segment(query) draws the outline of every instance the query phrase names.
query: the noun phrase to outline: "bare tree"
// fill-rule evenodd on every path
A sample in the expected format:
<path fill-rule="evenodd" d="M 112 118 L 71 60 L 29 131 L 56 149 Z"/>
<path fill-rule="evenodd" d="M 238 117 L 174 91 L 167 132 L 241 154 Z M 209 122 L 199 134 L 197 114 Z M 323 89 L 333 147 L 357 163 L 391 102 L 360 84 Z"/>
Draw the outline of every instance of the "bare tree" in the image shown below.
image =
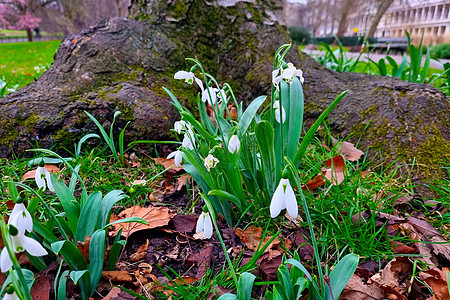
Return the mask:
<path fill-rule="evenodd" d="M 341 8 L 341 17 L 339 23 L 337 34 L 337 36 L 342 36 L 346 33 L 348 24 L 348 18 L 351 12 L 355 10 L 356 9 L 358 0 L 343 0 Z"/>
<path fill-rule="evenodd" d="M 379 4 L 376 12 L 372 20 L 371 24 L 368 31 L 367 30 L 366 38 L 373 36 L 379 23 L 381 19 L 385 13 L 389 8 L 394 1 L 395 0 L 378 0 Z"/>

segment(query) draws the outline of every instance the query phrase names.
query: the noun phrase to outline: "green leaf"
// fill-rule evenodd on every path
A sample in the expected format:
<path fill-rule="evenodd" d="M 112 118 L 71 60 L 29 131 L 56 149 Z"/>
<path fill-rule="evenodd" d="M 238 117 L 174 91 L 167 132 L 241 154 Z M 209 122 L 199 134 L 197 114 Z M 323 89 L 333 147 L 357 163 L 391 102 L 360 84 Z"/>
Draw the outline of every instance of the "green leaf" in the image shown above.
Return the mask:
<path fill-rule="evenodd" d="M 357 255 L 351 253 L 342 258 L 330 274 L 330 285 L 333 295 L 333 299 L 338 299 L 342 291 L 354 273 L 359 263 L 359 259 Z M 326 299 L 332 299 L 329 289 L 325 288 L 326 295 Z"/>
<path fill-rule="evenodd" d="M 289 259 L 284 263 L 289 264 L 291 264 L 296 267 L 300 269 L 306 276 L 311 283 L 317 294 L 318 295 L 320 295 L 320 290 L 316 283 L 313 279 L 309 272 L 306 269 L 299 261 L 293 259 Z"/>
<path fill-rule="evenodd" d="M 80 164 L 75 167 L 73 172 L 71 176 L 71 178 L 69 184 L 69 189 L 72 194 L 73 194 L 75 190 L 76 184 L 78 178 L 77 175 L 80 169 L 81 165 Z"/>
<path fill-rule="evenodd" d="M 297 166 L 299 165 L 301 159 L 306 151 L 306 150 L 310 143 L 317 129 L 324 120 L 335 106 L 339 103 L 346 94 L 349 91 L 343 91 L 330 105 L 319 117 L 311 127 L 303 139 L 293 161 L 294 165 Z"/>
<path fill-rule="evenodd" d="M 238 282 L 238 288 L 237 286 L 238 292 L 238 299 L 241 300 L 250 300 L 251 298 L 251 294 L 253 286 L 254 281 L 256 277 L 256 276 L 250 273 L 246 272 L 245 272 L 241 274 L 241 275 Z"/>
<path fill-rule="evenodd" d="M 128 121 L 125 126 L 121 131 L 119 135 L 119 151 L 121 160 L 123 160 L 124 152 L 124 137 L 125 131 L 127 127 L 130 123 L 132 121 Z"/>
<path fill-rule="evenodd" d="M 100 279 L 103 268 L 104 259 L 105 245 L 106 232 L 103 230 L 97 230 L 92 236 L 90 242 L 89 249 L 89 253 L 90 263 L 88 267 L 88 270 L 90 274 L 90 297 L 94 293 Z"/>
<path fill-rule="evenodd" d="M 283 265 L 280 265 L 277 271 L 277 277 L 280 282 L 280 283 L 283 288 L 280 292 L 280 293 L 284 294 L 284 295 L 286 299 L 293 299 L 294 297 L 294 289 L 292 283 L 290 279 L 289 271 L 285 264 L 281 264 Z"/>
<path fill-rule="evenodd" d="M 216 189 L 214 190 L 210 190 L 207 195 L 210 196 L 217 196 L 221 198 L 225 199 L 231 202 L 236 205 L 236 206 L 240 213 L 241 212 L 243 211 L 241 200 L 235 196 L 225 191 Z"/>
<path fill-rule="evenodd" d="M 75 241 L 84 242 L 86 237 L 93 234 L 95 230 L 101 228 L 101 220 L 102 200 L 102 196 L 101 192 L 97 192 L 90 195 L 87 199 L 85 204 L 82 209 L 78 222 L 75 237 Z"/>
<path fill-rule="evenodd" d="M 44 238 L 49 244 L 59 241 L 59 239 L 49 230 L 42 225 L 35 219 L 33 219 L 33 230 Z"/>
<path fill-rule="evenodd" d="M 256 124 L 255 129 L 255 134 L 261 151 L 261 155 L 263 166 L 263 175 L 266 180 L 267 188 L 271 196 L 274 191 L 276 174 L 277 172 L 275 164 L 274 139 L 274 131 L 271 124 L 267 121 L 264 120 Z"/>
<path fill-rule="evenodd" d="M 61 254 L 69 268 L 73 270 L 84 270 L 88 267 L 85 259 L 81 253 L 75 245 L 69 241 L 63 240 L 65 241 L 58 241 L 51 244 L 52 251 L 56 254 Z"/>
<path fill-rule="evenodd" d="M 237 296 L 233 294 L 229 293 L 228 293 L 226 294 L 225 294 L 219 297 L 218 300 L 233 300 L 237 299 Z"/>
<path fill-rule="evenodd" d="M 16 200 L 18 196 L 18 191 L 16 185 L 13 181 L 9 181 L 11 182 L 8 182 L 8 188 L 10 197 L 13 201 L 17 201 Z"/>
<path fill-rule="evenodd" d="M 121 249 L 126 246 L 126 240 L 120 240 L 121 235 L 123 228 L 122 226 L 117 234 L 114 241 L 113 245 L 112 245 L 108 256 L 106 269 L 109 271 L 114 269 L 119 257 Z"/>
<path fill-rule="evenodd" d="M 68 275 L 70 271 L 68 269 L 61 274 L 59 281 L 57 292 L 57 300 L 63 300 L 67 299 L 66 296 L 66 286 L 68 277 L 66 276 Z"/>
<path fill-rule="evenodd" d="M 75 204 L 76 200 L 73 195 L 70 191 L 68 187 L 61 181 L 57 180 L 57 176 L 54 174 L 51 175 L 51 180 L 56 193 L 63 207 L 70 225 L 72 231 L 75 235 L 77 229 L 77 225 L 80 214 L 80 210 L 79 206 Z"/>
<path fill-rule="evenodd" d="M 250 104 L 242 115 L 242 116 L 239 121 L 238 128 L 239 129 L 241 134 L 244 135 L 246 132 L 249 126 L 253 120 L 257 112 L 266 99 L 266 96 L 259 96 L 250 103 Z"/>
<path fill-rule="evenodd" d="M 107 194 L 105 196 L 101 202 L 101 227 L 104 227 L 109 221 L 112 207 L 119 201 L 128 197 L 123 191 L 118 190 L 114 190 L 112 191 L 111 191 Z"/>
<path fill-rule="evenodd" d="M 96 134 L 91 133 L 82 137 L 78 143 L 76 149 L 75 153 L 75 157 L 79 157 L 79 156 L 81 152 L 81 147 L 84 142 L 91 138 L 100 138 L 100 136 Z"/>
<path fill-rule="evenodd" d="M 289 119 L 289 129 L 287 133 L 288 137 L 287 148 L 285 155 L 291 159 L 294 159 L 300 139 L 303 122 L 304 104 L 304 100 L 302 87 L 300 82 L 295 75 L 293 81 L 290 87 L 290 102 Z"/>
<path fill-rule="evenodd" d="M 180 102 L 177 99 L 170 90 L 165 87 L 163 87 L 163 89 L 169 96 L 172 99 L 174 107 L 179 111 L 181 112 L 184 109 Z"/>
<path fill-rule="evenodd" d="M 425 80 L 427 75 L 428 70 L 430 66 L 430 49 L 431 48 L 427 47 L 427 53 L 425 59 L 424 65 L 420 74 L 420 78 L 419 83 L 424 83 Z"/>
<path fill-rule="evenodd" d="M 70 277 L 73 281 L 75 284 L 79 284 L 81 292 L 82 299 L 84 300 L 88 300 L 90 296 L 90 286 L 89 288 L 90 280 L 90 275 L 88 270 L 83 270 L 81 271 L 74 271 L 70 272 Z"/>
<path fill-rule="evenodd" d="M 43 159 L 45 164 L 57 164 L 62 163 L 65 161 L 71 161 L 74 159 L 71 157 L 64 158 L 62 159 L 58 158 L 54 158 L 44 157 Z M 41 162 L 42 158 L 43 157 L 38 157 L 27 162 L 28 165 L 31 166 L 37 165 Z"/>

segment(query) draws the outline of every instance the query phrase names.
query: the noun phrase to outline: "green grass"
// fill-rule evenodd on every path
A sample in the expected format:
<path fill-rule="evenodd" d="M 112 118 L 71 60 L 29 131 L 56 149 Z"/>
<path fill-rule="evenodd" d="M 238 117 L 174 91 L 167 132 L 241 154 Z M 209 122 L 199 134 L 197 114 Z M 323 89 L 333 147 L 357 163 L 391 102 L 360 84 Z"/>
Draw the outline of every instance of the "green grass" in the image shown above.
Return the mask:
<path fill-rule="evenodd" d="M 0 30 L 0 39 L 2 39 L 4 37 L 22 37 L 26 38 L 27 36 L 27 32 L 24 30 Z M 60 33 L 51 33 L 43 31 L 41 31 L 40 34 L 42 37 L 49 36 L 60 35 Z M 34 36 L 34 31 L 33 33 L 33 38 Z"/>
<path fill-rule="evenodd" d="M 47 41 L 45 42 L 40 42 L 8 43 L 0 44 L 0 78 L 4 77 L 4 78 L 10 88 L 17 85 L 21 88 L 32 82 L 40 76 L 42 72 L 38 72 L 33 68 L 37 66 L 49 67 L 53 61 L 53 56 L 56 52 L 61 42 L 62 41 Z"/>

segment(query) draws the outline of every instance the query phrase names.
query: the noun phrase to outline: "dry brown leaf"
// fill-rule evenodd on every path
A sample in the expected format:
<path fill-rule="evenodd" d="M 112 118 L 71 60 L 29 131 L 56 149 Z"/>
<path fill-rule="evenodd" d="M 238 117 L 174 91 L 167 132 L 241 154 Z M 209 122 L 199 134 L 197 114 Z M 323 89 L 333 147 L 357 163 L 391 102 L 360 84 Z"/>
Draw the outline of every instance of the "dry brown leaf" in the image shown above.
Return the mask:
<path fill-rule="evenodd" d="M 384 298 L 384 293 L 382 289 L 376 284 L 364 283 L 358 275 L 354 274 L 349 281 L 343 290 L 342 295 L 338 298 L 341 300 L 368 300 L 372 299 L 376 300 Z"/>
<path fill-rule="evenodd" d="M 364 153 L 364 152 L 356 148 L 352 143 L 344 141 L 340 147 L 338 151 L 341 154 L 349 161 L 357 161 Z M 333 137 L 332 138 L 333 146 L 337 144 L 338 140 Z"/>
<path fill-rule="evenodd" d="M 45 164 L 45 168 L 51 173 L 59 173 L 60 171 L 60 169 L 55 165 L 49 164 Z M 22 178 L 22 181 L 28 179 L 34 179 L 35 177 L 36 169 L 29 171 L 24 174 Z"/>
<path fill-rule="evenodd" d="M 83 242 L 78 241 L 76 246 L 86 260 L 87 261 L 89 261 L 89 248 L 91 236 L 87 236 L 85 239 L 85 241 Z"/>
<path fill-rule="evenodd" d="M 370 280 L 376 283 L 383 289 L 385 293 L 395 295 L 399 299 L 407 299 L 405 295 L 406 291 L 410 284 L 410 281 L 406 280 L 413 268 L 413 264 L 408 257 L 396 257 L 388 263 L 385 267 L 381 272 L 376 274 L 372 276 Z"/>
<path fill-rule="evenodd" d="M 322 171 L 325 171 L 325 178 L 326 178 L 335 185 L 338 185 L 344 180 L 345 176 L 345 172 L 346 168 L 344 158 L 340 155 L 338 155 L 324 162 L 327 168 L 323 168 Z"/>
<path fill-rule="evenodd" d="M 449 291 L 447 281 L 447 274 L 450 270 L 447 268 L 443 268 L 442 271 L 436 267 L 434 267 L 426 271 L 419 273 L 420 279 L 425 282 L 430 286 L 433 291 L 433 297 L 430 299 L 437 300 L 446 300 L 450 299 Z"/>
<path fill-rule="evenodd" d="M 132 281 L 132 277 L 129 273 L 128 271 L 102 271 L 102 278 L 107 279 L 113 282 L 130 282 Z"/>
<path fill-rule="evenodd" d="M 40 275 L 36 276 L 36 280 L 33 285 L 30 291 L 31 297 L 34 300 L 48 300 L 50 297 L 50 292 L 51 286 L 49 280 L 49 278 L 42 273 Z"/>
<path fill-rule="evenodd" d="M 111 222 L 121 219 L 132 217 L 138 217 L 143 219 L 148 222 L 148 224 L 136 223 L 124 223 L 114 224 L 109 232 L 109 236 L 116 236 L 120 229 L 123 228 L 121 236 L 128 237 L 133 233 L 142 230 L 150 229 L 160 227 L 167 225 L 174 215 L 167 207 L 158 207 L 150 206 L 146 208 L 137 205 L 126 209 L 117 216 L 111 214 Z"/>
<path fill-rule="evenodd" d="M 440 236 L 440 234 L 434 227 L 430 225 L 427 221 L 418 219 L 413 217 L 409 217 L 408 216 L 407 221 L 414 226 L 419 233 L 424 235 L 427 236 Z"/>
<path fill-rule="evenodd" d="M 257 227 L 253 226 L 250 226 L 243 230 L 241 228 L 237 228 L 236 227 L 235 232 L 241 240 L 250 250 L 256 250 L 258 247 L 261 241 L 262 235 L 262 228 Z M 278 245 L 280 242 L 278 238 L 275 238 L 271 243 L 266 249 L 265 252 L 269 251 L 272 247 Z M 264 241 L 263 239 L 261 247 L 265 245 L 271 238 L 271 236 L 265 236 Z"/>
<path fill-rule="evenodd" d="M 111 298 L 116 297 L 121 293 L 121 289 L 117 287 L 113 287 L 109 292 L 102 300 L 111 300 Z"/>
<path fill-rule="evenodd" d="M 132 185 L 138 185 L 145 186 L 147 182 L 146 180 L 134 180 L 132 183 Z"/>
<path fill-rule="evenodd" d="M 190 176 L 191 175 L 185 174 L 187 175 L 183 175 L 177 178 L 177 185 L 176 190 L 179 191 L 185 186 L 187 181 L 189 180 Z"/>
<path fill-rule="evenodd" d="M 436 255 L 445 257 L 445 258 L 449 263 L 450 261 L 450 243 L 446 240 L 443 238 L 439 236 L 434 236 L 429 240 L 434 243 L 432 244 L 431 245 L 434 250 L 433 251 Z"/>
<path fill-rule="evenodd" d="M 145 244 L 142 244 L 135 253 L 131 254 L 129 257 L 131 262 L 136 262 L 142 259 L 146 256 L 148 247 L 149 245 L 149 240 L 147 239 Z"/>

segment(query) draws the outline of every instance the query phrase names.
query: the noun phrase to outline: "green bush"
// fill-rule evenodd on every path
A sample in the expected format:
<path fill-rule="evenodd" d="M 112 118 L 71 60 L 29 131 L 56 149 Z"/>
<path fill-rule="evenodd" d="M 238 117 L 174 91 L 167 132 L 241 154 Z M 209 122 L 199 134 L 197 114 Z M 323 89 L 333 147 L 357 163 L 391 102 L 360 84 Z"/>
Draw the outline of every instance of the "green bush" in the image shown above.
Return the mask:
<path fill-rule="evenodd" d="M 446 43 L 437 45 L 431 47 L 430 51 L 432 56 L 436 58 L 449 59 L 450 59 L 450 43 Z"/>
<path fill-rule="evenodd" d="M 288 29 L 290 35 L 293 41 L 297 44 L 308 44 L 311 39 L 310 33 L 308 29 L 304 27 L 300 26 L 290 26 Z"/>

